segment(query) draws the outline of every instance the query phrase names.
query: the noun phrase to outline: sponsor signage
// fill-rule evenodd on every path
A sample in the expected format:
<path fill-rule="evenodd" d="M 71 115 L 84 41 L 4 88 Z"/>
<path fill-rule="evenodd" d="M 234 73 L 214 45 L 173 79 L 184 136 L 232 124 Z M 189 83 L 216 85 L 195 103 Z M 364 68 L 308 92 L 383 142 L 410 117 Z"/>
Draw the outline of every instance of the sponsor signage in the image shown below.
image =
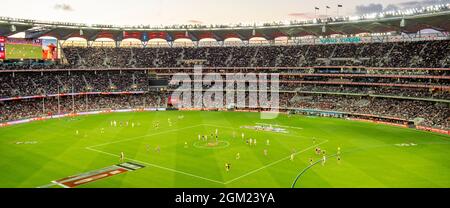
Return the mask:
<path fill-rule="evenodd" d="M 4 60 L 5 58 L 6 60 L 6 46 L 5 48 L 6 42 L 6 37 L 0 36 L 0 59 Z"/>
<path fill-rule="evenodd" d="M 144 168 L 145 166 L 139 164 L 127 162 L 121 164 L 108 167 L 98 170 L 94 170 L 89 172 L 64 178 L 59 180 L 53 181 L 51 183 L 61 186 L 65 188 L 73 188 L 85 184 L 108 178 L 117 175 L 132 171 L 135 171 Z"/>
<path fill-rule="evenodd" d="M 325 44 L 329 44 L 346 43 L 361 43 L 362 41 L 363 40 L 359 37 L 348 37 L 346 38 L 322 38 L 320 39 L 320 43 Z"/>

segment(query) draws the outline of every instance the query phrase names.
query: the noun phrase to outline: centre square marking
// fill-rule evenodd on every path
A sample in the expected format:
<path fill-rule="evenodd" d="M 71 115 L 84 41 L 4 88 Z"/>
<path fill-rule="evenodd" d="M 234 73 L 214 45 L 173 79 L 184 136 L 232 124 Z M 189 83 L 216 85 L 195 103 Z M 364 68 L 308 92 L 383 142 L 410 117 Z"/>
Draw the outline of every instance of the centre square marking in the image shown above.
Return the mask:
<path fill-rule="evenodd" d="M 296 155 L 306 152 L 328 142 L 328 140 L 317 138 L 317 143 L 312 146 L 307 137 L 296 135 L 290 133 L 281 135 L 270 132 L 256 132 L 251 130 L 206 124 L 200 124 L 192 126 L 158 132 L 141 136 L 133 137 L 87 147 L 87 150 L 119 158 L 121 152 L 124 152 L 126 161 L 138 162 L 148 166 L 211 182 L 223 185 L 229 184 L 289 159 L 292 153 L 291 150 L 282 152 L 283 148 L 276 148 L 278 143 L 270 142 L 270 145 L 266 145 L 266 140 L 288 140 L 288 138 L 296 138 L 298 142 L 307 140 L 309 145 L 302 144 L 298 146 L 304 148 L 294 153 Z M 218 130 L 219 140 L 229 143 L 225 148 L 196 148 L 194 145 L 199 143 L 198 135 L 206 135 L 210 141 L 211 135 L 215 137 L 216 128 Z M 260 140 L 256 147 L 247 145 L 245 140 L 251 137 Z M 231 163 L 231 169 L 228 173 L 225 169 L 225 163 Z M 266 148 L 269 152 L 268 156 L 263 156 L 263 153 Z M 176 134 L 176 136 L 170 137 L 164 137 L 168 134 Z M 240 154 L 240 159 L 235 159 L 238 153 Z M 246 139 L 241 138 L 244 131 Z M 265 161 L 260 161 L 261 157 L 264 157 Z M 126 157 L 133 154 L 133 158 Z"/>

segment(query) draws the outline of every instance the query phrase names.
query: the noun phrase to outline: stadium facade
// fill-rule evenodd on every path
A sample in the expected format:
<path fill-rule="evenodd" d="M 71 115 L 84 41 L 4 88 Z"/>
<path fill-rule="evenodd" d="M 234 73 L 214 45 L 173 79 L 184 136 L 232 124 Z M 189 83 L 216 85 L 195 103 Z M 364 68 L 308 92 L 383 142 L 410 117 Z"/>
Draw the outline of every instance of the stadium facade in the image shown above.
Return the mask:
<path fill-rule="evenodd" d="M 94 25 L 71 23 L 41 21 L 0 17 L 0 36 L 9 36 L 19 32 L 26 32 L 25 38 L 34 39 L 44 36 L 51 36 L 61 40 L 66 40 L 75 37 L 83 38 L 89 41 L 94 41 L 100 38 L 109 38 L 115 41 L 120 41 L 130 38 L 138 39 L 144 42 L 154 39 L 163 39 L 170 42 L 180 39 L 189 39 L 195 42 L 205 39 L 213 39 L 221 43 L 230 38 L 236 38 L 246 41 L 256 37 L 265 39 L 269 41 L 274 41 L 280 37 L 287 37 L 291 39 L 308 36 L 318 37 L 327 37 L 338 35 L 350 37 L 359 34 L 378 34 L 391 33 L 399 35 L 406 34 L 412 37 L 417 37 L 422 29 L 432 29 L 444 33 L 450 31 L 449 23 L 450 13 L 449 4 L 418 9 L 414 9 L 403 12 L 397 12 L 367 15 L 359 17 L 342 17 L 283 23 L 285 22 L 248 25 L 237 24 L 233 25 L 186 25 L 153 27 L 149 26 L 121 26 L 92 24 Z"/>

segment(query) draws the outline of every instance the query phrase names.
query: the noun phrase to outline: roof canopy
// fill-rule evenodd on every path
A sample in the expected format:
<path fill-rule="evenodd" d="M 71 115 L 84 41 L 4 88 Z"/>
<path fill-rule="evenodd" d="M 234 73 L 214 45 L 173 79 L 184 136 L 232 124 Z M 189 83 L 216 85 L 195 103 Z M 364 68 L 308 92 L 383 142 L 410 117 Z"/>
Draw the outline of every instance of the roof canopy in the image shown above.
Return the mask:
<path fill-rule="evenodd" d="M 138 39 L 142 41 L 146 41 L 154 39 L 163 39 L 170 41 L 187 38 L 193 41 L 198 41 L 202 39 L 214 39 L 218 41 L 223 41 L 229 38 L 238 38 L 242 40 L 249 40 L 255 37 L 261 37 L 270 41 L 280 37 L 327 36 L 336 34 L 349 35 L 353 35 L 363 33 L 384 33 L 388 32 L 409 33 L 416 33 L 421 30 L 426 29 L 432 29 L 443 32 L 450 32 L 450 11 L 443 11 L 434 13 L 420 14 L 402 17 L 389 17 L 360 20 L 349 20 L 324 22 L 293 25 L 251 26 L 233 27 L 189 28 L 185 29 L 181 28 L 163 28 L 159 29 L 132 27 L 118 27 L 95 25 L 59 23 L 41 22 L 32 20 L 0 19 L 0 36 L 9 36 L 21 32 L 25 32 L 25 38 L 38 38 L 44 36 L 51 36 L 61 40 L 66 40 L 73 37 L 79 37 L 84 38 L 89 41 L 93 41 L 99 38 L 108 38 L 119 41 L 129 38 Z"/>

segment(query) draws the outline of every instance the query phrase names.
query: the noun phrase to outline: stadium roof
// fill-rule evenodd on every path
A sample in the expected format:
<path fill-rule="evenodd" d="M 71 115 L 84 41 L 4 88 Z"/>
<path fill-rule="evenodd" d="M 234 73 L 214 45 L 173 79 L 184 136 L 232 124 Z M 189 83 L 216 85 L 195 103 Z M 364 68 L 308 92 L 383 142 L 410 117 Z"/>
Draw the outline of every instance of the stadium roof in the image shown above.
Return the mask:
<path fill-rule="evenodd" d="M 242 40 L 249 40 L 255 37 L 261 37 L 269 40 L 273 40 L 278 37 L 326 36 L 337 34 L 348 35 L 353 35 L 363 33 L 384 33 L 388 32 L 407 33 L 416 33 L 424 29 L 432 29 L 443 32 L 450 32 L 450 10 L 436 12 L 401 16 L 379 17 L 355 20 L 347 19 L 335 19 L 319 20 L 304 22 L 300 24 L 277 24 L 258 26 L 230 26 L 204 27 L 200 26 L 196 27 L 173 27 L 153 28 L 142 26 L 132 26 L 92 25 L 71 23 L 53 22 L 48 22 L 22 19 L 0 18 L 0 36 L 9 36 L 21 32 L 25 32 L 25 38 L 38 38 L 44 36 L 51 36 L 61 40 L 66 40 L 73 37 L 79 37 L 84 38 L 89 41 L 93 41 L 99 38 L 109 38 L 118 41 L 129 38 L 135 38 L 144 41 L 154 39 L 163 39 L 170 41 L 186 38 L 195 41 L 208 38 L 216 39 L 218 41 L 222 41 L 229 38 L 238 38 Z"/>

